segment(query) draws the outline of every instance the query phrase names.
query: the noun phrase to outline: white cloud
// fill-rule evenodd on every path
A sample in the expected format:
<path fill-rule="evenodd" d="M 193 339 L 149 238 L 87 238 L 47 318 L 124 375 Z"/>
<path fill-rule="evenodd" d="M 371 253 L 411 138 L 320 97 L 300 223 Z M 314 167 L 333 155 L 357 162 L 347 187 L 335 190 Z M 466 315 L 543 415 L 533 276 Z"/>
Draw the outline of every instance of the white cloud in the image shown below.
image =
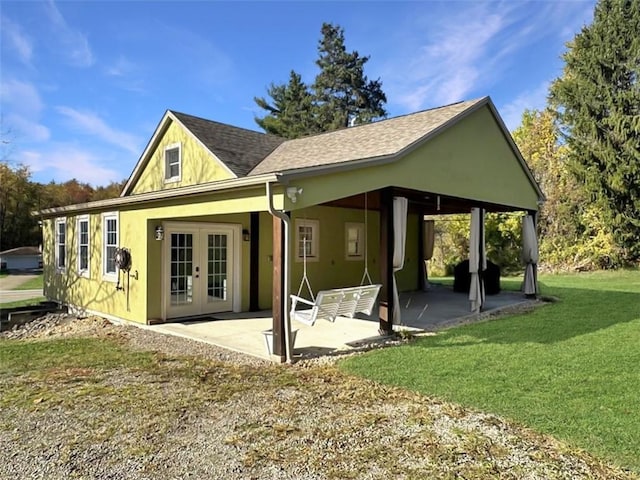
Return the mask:
<path fill-rule="evenodd" d="M 124 56 L 120 56 L 115 62 L 105 67 L 104 72 L 107 76 L 114 78 L 116 86 L 125 90 L 135 92 L 142 93 L 146 91 L 143 80 L 140 77 L 140 69 L 139 65 L 131 61 Z"/>
<path fill-rule="evenodd" d="M 3 38 L 12 48 L 8 49 L 16 53 L 20 61 L 28 65 L 30 64 L 33 53 L 33 46 L 31 40 L 23 32 L 20 26 L 3 16 L 0 20 L 0 24 Z"/>
<path fill-rule="evenodd" d="M 15 132 L 16 140 L 20 142 L 43 142 L 49 140 L 51 136 L 49 128 L 36 121 L 34 121 L 22 116 L 13 114 L 8 114 L 4 120 L 11 133 Z"/>
<path fill-rule="evenodd" d="M 423 108 L 427 102 L 434 104 L 446 104 L 461 100 L 475 87 L 483 68 L 482 60 L 486 58 L 491 43 L 510 22 L 507 18 L 508 10 L 498 13 L 488 12 L 485 4 L 477 4 L 469 11 L 444 19 L 436 25 L 431 25 L 430 34 L 418 41 L 422 46 L 418 48 L 418 53 L 410 63 L 409 74 L 392 86 L 396 91 L 396 97 L 401 104 L 412 110 Z"/>
<path fill-rule="evenodd" d="M 129 75 L 136 70 L 136 65 L 123 56 L 120 56 L 112 65 L 108 66 L 105 70 L 106 74 L 110 76 L 121 77 Z"/>
<path fill-rule="evenodd" d="M 31 171 L 35 173 L 46 173 L 52 179 L 59 182 L 63 182 L 74 178 L 81 182 L 89 183 L 95 186 L 108 184 L 113 181 L 122 181 L 122 173 L 102 166 L 99 161 L 91 152 L 85 151 L 71 145 L 57 145 L 52 147 L 44 153 L 40 151 L 23 151 L 18 158 L 19 162 L 30 167 Z"/>
<path fill-rule="evenodd" d="M 0 84 L 0 99 L 3 104 L 11 106 L 14 111 L 29 115 L 37 115 L 43 110 L 43 103 L 37 89 L 33 84 L 13 79 L 3 80 Z"/>
<path fill-rule="evenodd" d="M 519 126 L 522 119 L 522 115 L 525 110 L 540 110 L 544 108 L 546 104 L 547 96 L 550 82 L 546 81 L 534 89 L 522 92 L 513 100 L 507 104 L 499 108 L 501 116 L 505 124 L 510 131 L 514 130 Z"/>
<path fill-rule="evenodd" d="M 37 89 L 33 84 L 12 79 L 9 79 L 0 83 L 0 104 L 4 113 L 3 124 L 3 128 L 7 128 L 16 136 L 17 140 L 40 142 L 48 140 L 51 136 L 48 128 L 40 123 L 41 114 L 44 108 L 44 106 Z"/>
<path fill-rule="evenodd" d="M 60 44 L 60 51 L 64 54 L 71 65 L 81 67 L 86 67 L 91 66 L 94 62 L 94 57 L 87 38 L 84 34 L 70 27 L 61 13 L 55 4 L 53 0 L 48 0 L 46 11 L 54 31 Z"/>
<path fill-rule="evenodd" d="M 140 152 L 140 146 L 141 142 L 139 138 L 127 132 L 120 131 L 110 126 L 95 113 L 77 110 L 70 107 L 60 106 L 55 109 L 70 121 L 73 126 L 83 132 L 95 136 L 108 143 L 128 151 L 137 156 Z"/>
<path fill-rule="evenodd" d="M 580 2 L 547 2 L 531 3 L 509 2 L 461 2 L 453 4 L 461 7 L 452 15 L 449 11 L 432 9 L 427 19 L 416 16 L 406 31 L 426 32 L 419 37 L 407 37 L 403 46 L 404 55 L 396 56 L 386 68 L 385 85 L 389 93 L 389 97 L 406 109 L 413 111 L 430 106 L 446 104 L 466 99 L 470 92 L 487 89 L 499 81 L 503 73 L 520 60 L 525 48 L 546 37 L 556 37 L 565 29 L 565 25 L 576 23 L 576 14 L 584 15 L 584 4 Z"/>

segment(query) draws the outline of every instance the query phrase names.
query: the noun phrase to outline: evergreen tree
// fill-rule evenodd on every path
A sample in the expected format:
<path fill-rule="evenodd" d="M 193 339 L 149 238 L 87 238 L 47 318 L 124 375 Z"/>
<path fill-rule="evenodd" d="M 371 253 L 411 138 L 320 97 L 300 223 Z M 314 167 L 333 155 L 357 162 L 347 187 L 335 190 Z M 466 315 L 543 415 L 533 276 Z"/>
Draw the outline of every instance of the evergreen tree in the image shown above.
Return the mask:
<path fill-rule="evenodd" d="M 640 0 L 600 0 L 596 6 L 592 24 L 583 28 L 569 45 L 564 57 L 565 65 L 563 75 L 553 83 L 550 93 L 551 101 L 556 110 L 569 150 L 570 168 L 580 183 L 584 183 L 591 199 L 600 209 L 606 225 L 612 232 L 627 261 L 637 261 L 640 257 Z"/>
<path fill-rule="evenodd" d="M 268 94 L 271 99 L 271 103 L 263 97 L 255 97 L 254 100 L 259 107 L 269 112 L 264 118 L 255 118 L 258 125 L 268 133 L 287 138 L 294 138 L 321 131 L 317 124 L 316 111 L 312 95 L 299 74 L 292 70 L 288 84 L 280 85 L 271 84 L 268 90 Z"/>
<path fill-rule="evenodd" d="M 271 84 L 267 92 L 270 100 L 260 97 L 253 98 L 257 105 L 268 113 L 264 117 L 255 117 L 256 123 L 267 132 L 287 138 L 296 138 L 307 135 L 346 127 L 351 123 L 367 123 L 386 116 L 384 106 L 386 99 L 380 80 L 369 80 L 364 74 L 364 66 L 370 57 L 361 57 L 357 51 L 347 53 L 344 41 L 344 33 L 343 28 L 324 23 L 321 31 L 322 37 L 318 45 L 319 58 L 316 62 L 320 70 L 311 89 L 303 82 L 300 75 L 292 70 L 288 84 L 278 85 Z"/>
<path fill-rule="evenodd" d="M 349 126 L 349 122 L 360 123 L 368 123 L 376 119 L 386 117 L 384 106 L 387 98 L 382 90 L 380 80 L 369 80 L 364 74 L 364 66 L 370 57 L 361 57 L 357 51 L 347 52 L 344 41 L 344 31 L 341 27 L 323 23 L 321 31 L 322 37 L 318 46 L 319 57 L 316 63 L 320 69 L 313 86 L 318 104 L 319 114 L 321 124 L 325 130 L 333 130 Z"/>

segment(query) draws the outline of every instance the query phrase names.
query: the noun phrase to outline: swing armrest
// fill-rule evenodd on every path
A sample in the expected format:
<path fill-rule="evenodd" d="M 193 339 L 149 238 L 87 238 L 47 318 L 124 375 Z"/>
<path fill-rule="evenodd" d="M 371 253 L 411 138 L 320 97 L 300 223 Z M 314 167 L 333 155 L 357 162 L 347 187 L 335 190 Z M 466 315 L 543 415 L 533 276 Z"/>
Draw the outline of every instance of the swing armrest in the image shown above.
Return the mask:
<path fill-rule="evenodd" d="M 310 306 L 315 306 L 315 302 L 312 302 L 296 295 L 291 294 L 293 295 L 290 295 L 292 301 L 292 305 L 291 310 L 295 310 L 295 306 L 297 302 L 300 302 Z"/>

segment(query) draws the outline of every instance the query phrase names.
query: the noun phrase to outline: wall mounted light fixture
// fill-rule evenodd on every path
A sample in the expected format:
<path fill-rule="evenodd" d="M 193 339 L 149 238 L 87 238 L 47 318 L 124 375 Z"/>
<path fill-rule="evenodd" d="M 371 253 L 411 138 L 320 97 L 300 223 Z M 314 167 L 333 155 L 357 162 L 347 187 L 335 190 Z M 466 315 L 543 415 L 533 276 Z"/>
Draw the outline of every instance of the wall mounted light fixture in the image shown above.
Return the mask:
<path fill-rule="evenodd" d="M 245 242 L 251 241 L 250 240 L 250 233 L 248 229 L 243 229 L 242 232 L 242 237 Z"/>
<path fill-rule="evenodd" d="M 159 225 L 155 227 L 155 240 L 160 241 L 162 241 L 164 238 L 164 230 L 162 225 Z"/>
<path fill-rule="evenodd" d="M 293 187 L 287 187 L 286 192 L 287 197 L 291 200 L 292 203 L 296 203 L 297 199 L 297 196 L 302 194 L 303 190 L 303 188 L 296 187 L 292 186 Z"/>

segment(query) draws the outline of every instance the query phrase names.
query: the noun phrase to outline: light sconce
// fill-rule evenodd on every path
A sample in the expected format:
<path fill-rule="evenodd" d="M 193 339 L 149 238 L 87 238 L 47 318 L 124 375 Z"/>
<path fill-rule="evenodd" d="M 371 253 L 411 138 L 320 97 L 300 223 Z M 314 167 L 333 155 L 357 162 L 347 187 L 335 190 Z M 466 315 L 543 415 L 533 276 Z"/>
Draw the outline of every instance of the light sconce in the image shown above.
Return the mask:
<path fill-rule="evenodd" d="M 250 234 L 249 230 L 245 229 L 243 229 L 242 232 L 242 237 L 245 242 L 249 242 L 250 240 Z"/>
<path fill-rule="evenodd" d="M 288 187 L 286 190 L 286 194 L 289 199 L 290 199 L 292 203 L 296 203 L 297 199 L 297 195 L 301 195 L 303 191 L 303 188 L 295 187 Z"/>
<path fill-rule="evenodd" d="M 159 225 L 155 227 L 155 240 L 160 241 L 162 241 L 164 238 L 164 230 L 162 225 Z"/>

